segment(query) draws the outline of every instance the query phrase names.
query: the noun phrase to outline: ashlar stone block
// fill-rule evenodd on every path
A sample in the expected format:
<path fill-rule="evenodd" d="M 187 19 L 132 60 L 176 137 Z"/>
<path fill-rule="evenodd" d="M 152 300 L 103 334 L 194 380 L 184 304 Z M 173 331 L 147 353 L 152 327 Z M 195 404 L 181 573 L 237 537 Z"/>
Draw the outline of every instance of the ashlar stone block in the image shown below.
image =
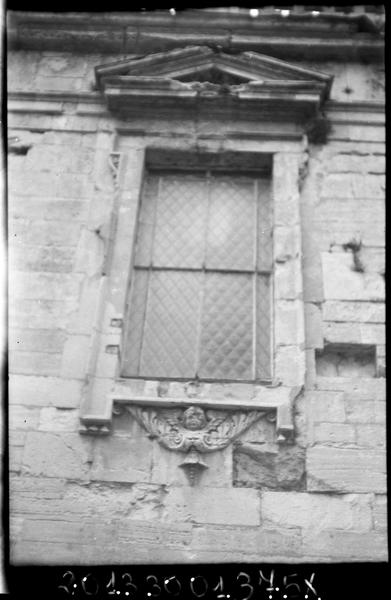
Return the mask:
<path fill-rule="evenodd" d="M 369 531 L 372 527 L 372 516 L 371 512 L 372 494 L 358 494 L 336 495 L 321 493 L 281 492 L 261 492 L 261 507 L 262 523 L 271 527 L 299 527 L 313 531 L 328 529 L 335 529 L 361 531 Z"/>
<path fill-rule="evenodd" d="M 252 526 L 260 524 L 260 504 L 258 490 L 232 488 L 230 489 L 197 486 L 197 487 L 171 487 L 164 502 L 164 519 L 168 521 L 189 521 L 197 523 L 203 523 Z"/>
<path fill-rule="evenodd" d="M 77 433 L 28 432 L 26 438 L 25 448 L 23 456 L 23 473 L 34 476 L 59 477 L 84 480 L 89 478 L 90 465 L 92 460 L 91 449 L 93 440 L 81 436 Z"/>
<path fill-rule="evenodd" d="M 365 448 L 337 448 L 317 445 L 308 449 L 307 456 L 307 485 L 309 491 L 356 492 L 368 493 L 372 492 L 384 493 L 386 489 L 386 456 L 384 451 Z"/>

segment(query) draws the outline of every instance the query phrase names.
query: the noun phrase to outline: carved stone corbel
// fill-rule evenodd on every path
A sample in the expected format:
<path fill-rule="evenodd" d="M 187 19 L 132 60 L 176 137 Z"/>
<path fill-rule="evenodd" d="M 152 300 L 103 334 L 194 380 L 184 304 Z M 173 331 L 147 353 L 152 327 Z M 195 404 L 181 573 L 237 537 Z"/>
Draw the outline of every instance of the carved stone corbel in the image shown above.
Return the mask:
<path fill-rule="evenodd" d="M 184 406 L 176 408 L 160 408 L 156 406 L 114 404 L 113 412 L 118 415 L 125 411 L 129 412 L 148 433 L 152 439 L 156 439 L 166 449 L 187 454 L 185 459 L 179 466 L 185 470 L 191 486 L 196 483 L 199 473 L 209 467 L 201 455 L 224 449 L 260 418 L 266 418 L 272 422 L 276 421 L 275 409 L 253 410 L 232 410 L 206 409 L 199 405 Z"/>

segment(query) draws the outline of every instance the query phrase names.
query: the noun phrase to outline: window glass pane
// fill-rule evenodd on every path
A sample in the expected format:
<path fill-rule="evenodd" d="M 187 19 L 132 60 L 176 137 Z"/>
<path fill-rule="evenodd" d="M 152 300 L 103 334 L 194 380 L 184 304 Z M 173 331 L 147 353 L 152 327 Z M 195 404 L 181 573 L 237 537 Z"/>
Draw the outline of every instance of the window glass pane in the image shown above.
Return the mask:
<path fill-rule="evenodd" d="M 255 259 L 256 219 L 256 207 L 254 191 L 254 181 L 247 178 L 218 176 L 212 178 L 210 186 L 210 199 L 208 221 L 207 253 L 206 268 L 241 270 L 246 269 L 254 269 Z"/>
<path fill-rule="evenodd" d="M 158 177 L 154 175 L 149 174 L 145 179 L 143 187 L 142 198 L 137 229 L 137 236 L 135 258 L 135 264 L 141 266 L 148 266 L 151 264 L 155 214 L 158 191 Z"/>
<path fill-rule="evenodd" d="M 207 191 L 205 175 L 195 176 L 172 175 L 160 178 L 159 193 L 157 206 L 156 227 L 153 255 L 153 262 L 154 266 L 201 268 L 203 263 L 207 209 Z"/>
<path fill-rule="evenodd" d="M 263 379 L 267 379 L 271 378 L 271 317 L 270 313 L 271 299 L 271 293 L 270 276 L 266 275 L 257 275 L 257 298 L 256 321 L 257 325 L 256 348 L 256 370 L 257 378 Z"/>
<path fill-rule="evenodd" d="M 271 210 L 270 187 L 270 181 L 263 179 L 261 179 L 256 182 L 258 189 L 258 264 L 257 268 L 260 270 L 271 270 L 272 266 L 272 251 L 273 247 L 272 240 L 272 217 Z"/>
<path fill-rule="evenodd" d="M 145 270 L 134 270 L 131 285 L 130 311 L 127 326 L 125 344 L 125 354 L 122 365 L 122 374 L 129 377 L 138 375 L 141 353 L 141 349 L 144 325 L 148 286 L 149 272 Z"/>
<path fill-rule="evenodd" d="M 151 271 L 148 291 L 147 306 L 141 355 L 140 376 L 191 378 L 195 376 L 196 353 L 200 303 L 201 281 L 202 276 L 201 272 L 165 271 Z"/>
<path fill-rule="evenodd" d="M 205 273 L 205 280 L 202 325 L 199 376 L 205 378 L 241 379 L 253 379 L 253 373 L 253 276 L 249 274 Z"/>
<path fill-rule="evenodd" d="M 256 275 L 256 270 L 269 270 L 272 265 L 272 225 L 269 181 L 248 176 L 232 176 L 221 173 L 155 173 L 146 175 L 138 225 L 134 272 L 132 280 L 129 317 L 124 350 L 122 373 L 125 377 L 195 378 L 238 380 L 269 379 L 271 375 L 271 304 L 269 275 Z M 233 270 L 253 273 L 229 273 Z"/>

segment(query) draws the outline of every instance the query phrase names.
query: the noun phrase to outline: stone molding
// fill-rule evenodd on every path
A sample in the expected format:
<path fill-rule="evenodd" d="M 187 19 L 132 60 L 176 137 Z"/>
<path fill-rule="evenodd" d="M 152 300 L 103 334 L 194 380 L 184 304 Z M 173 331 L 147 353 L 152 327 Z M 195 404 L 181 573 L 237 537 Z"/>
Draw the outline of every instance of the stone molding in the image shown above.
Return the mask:
<path fill-rule="evenodd" d="M 64 103 L 74 103 L 78 105 L 75 113 L 79 118 L 84 115 L 93 116 L 97 118 L 110 117 L 110 113 L 103 101 L 101 93 L 97 92 L 74 93 L 60 92 L 35 92 L 9 91 L 7 99 L 8 114 L 66 115 L 69 111 Z M 334 100 L 326 100 L 323 105 L 323 111 L 331 121 L 337 119 L 342 123 L 358 122 L 363 127 L 373 125 L 385 126 L 385 103 L 381 101 L 362 101 L 342 102 Z M 149 135 L 150 131 L 132 125 L 124 121 L 118 123 L 117 131 L 124 134 L 137 135 Z M 268 132 L 268 136 L 274 139 L 286 140 L 290 135 L 285 130 L 282 134 L 277 128 L 274 132 Z M 227 133 L 224 137 L 237 137 L 250 136 L 259 137 L 258 133 L 232 131 Z M 292 134 L 296 138 L 301 138 L 301 133 Z"/>
<path fill-rule="evenodd" d="M 172 17 L 167 10 L 147 13 L 99 14 L 94 13 L 68 14 L 21 12 L 9 12 L 8 39 L 11 48 L 40 50 L 79 51 L 98 53 L 109 53 L 118 52 L 124 54 L 138 53 L 143 54 L 163 49 L 170 49 L 197 42 L 202 36 L 208 39 L 209 45 L 235 51 L 253 50 L 285 59 L 307 59 L 309 48 L 314 59 L 353 60 L 383 60 L 384 44 L 380 30 L 366 14 L 347 15 L 322 13 L 314 17 L 310 14 L 291 13 L 287 18 L 280 14 L 264 14 L 253 20 L 248 13 L 210 13 L 206 10 L 187 10 Z"/>

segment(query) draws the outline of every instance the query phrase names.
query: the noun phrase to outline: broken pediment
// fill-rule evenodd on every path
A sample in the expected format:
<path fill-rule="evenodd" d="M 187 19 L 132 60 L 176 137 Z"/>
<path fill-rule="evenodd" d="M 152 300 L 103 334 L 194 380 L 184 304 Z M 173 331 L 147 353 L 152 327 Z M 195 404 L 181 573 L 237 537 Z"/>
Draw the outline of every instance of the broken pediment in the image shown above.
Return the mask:
<path fill-rule="evenodd" d="M 293 65 L 281 60 L 253 52 L 248 52 L 232 55 L 201 46 L 193 46 L 129 59 L 95 67 L 96 84 L 106 98 L 109 109 L 124 116 L 134 115 L 142 109 L 144 117 L 148 115 L 148 109 L 175 110 L 188 109 L 197 106 L 197 110 L 204 108 L 226 118 L 228 112 L 235 110 L 235 118 L 241 117 L 241 111 L 250 119 L 255 115 L 259 119 L 260 112 L 265 117 L 273 116 L 303 120 L 316 116 L 322 104 L 329 94 L 332 81 L 332 76 Z"/>

